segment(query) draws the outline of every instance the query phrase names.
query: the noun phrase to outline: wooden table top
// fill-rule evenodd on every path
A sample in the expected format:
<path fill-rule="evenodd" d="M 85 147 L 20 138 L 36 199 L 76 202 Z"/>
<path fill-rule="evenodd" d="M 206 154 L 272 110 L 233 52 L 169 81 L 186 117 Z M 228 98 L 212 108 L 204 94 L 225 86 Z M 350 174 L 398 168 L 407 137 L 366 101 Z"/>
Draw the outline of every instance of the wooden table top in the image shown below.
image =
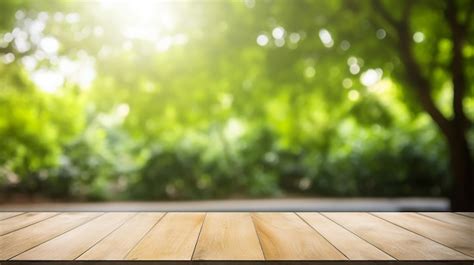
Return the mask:
<path fill-rule="evenodd" d="M 65 261 L 82 260 L 103 261 L 107 260 L 134 261 L 150 260 L 179 261 L 199 260 L 204 261 L 395 261 L 474 261 L 474 213 L 457 213 L 425 212 L 421 213 L 349 212 L 152 212 L 0 212 L 0 261 L 33 261 L 58 260 Z"/>

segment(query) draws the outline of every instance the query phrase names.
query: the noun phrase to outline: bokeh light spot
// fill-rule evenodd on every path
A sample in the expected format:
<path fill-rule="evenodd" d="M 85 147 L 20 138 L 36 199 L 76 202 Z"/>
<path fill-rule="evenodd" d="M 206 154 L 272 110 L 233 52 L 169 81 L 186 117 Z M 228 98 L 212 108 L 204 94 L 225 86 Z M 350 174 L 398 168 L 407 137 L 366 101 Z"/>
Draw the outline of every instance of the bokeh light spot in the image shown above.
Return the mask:
<path fill-rule="evenodd" d="M 284 37 L 285 31 L 283 27 L 279 26 L 277 27 L 275 27 L 272 31 L 272 36 L 276 39 L 282 39 Z"/>
<path fill-rule="evenodd" d="M 348 94 L 348 99 L 352 101 L 357 101 L 359 99 L 360 95 L 358 91 L 353 89 L 349 91 Z"/>
<path fill-rule="evenodd" d="M 269 40 L 269 39 L 266 35 L 262 34 L 261 34 L 257 37 L 256 41 L 259 46 L 266 46 L 268 44 Z"/>
<path fill-rule="evenodd" d="M 413 36 L 413 38 L 414 42 L 419 43 L 423 42 L 425 38 L 425 37 L 424 33 L 420 32 L 415 32 Z"/>
<path fill-rule="evenodd" d="M 329 31 L 323 28 L 319 32 L 319 37 L 324 46 L 328 48 L 332 47 L 334 44 L 333 38 L 332 37 Z"/>
<path fill-rule="evenodd" d="M 377 39 L 380 39 L 381 40 L 385 38 L 386 36 L 386 31 L 383 29 L 379 29 L 376 31 L 376 35 Z"/>

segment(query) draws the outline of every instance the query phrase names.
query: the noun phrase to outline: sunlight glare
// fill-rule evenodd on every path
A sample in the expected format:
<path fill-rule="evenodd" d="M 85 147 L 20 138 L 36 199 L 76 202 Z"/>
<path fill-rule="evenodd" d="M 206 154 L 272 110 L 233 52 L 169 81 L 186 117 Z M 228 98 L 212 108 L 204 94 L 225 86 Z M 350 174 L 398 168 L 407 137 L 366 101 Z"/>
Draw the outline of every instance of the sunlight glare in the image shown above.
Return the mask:
<path fill-rule="evenodd" d="M 56 54 L 59 48 L 59 43 L 57 39 L 53 37 L 48 36 L 41 39 L 40 44 L 41 49 L 47 53 L 48 54 Z"/>
<path fill-rule="evenodd" d="M 62 86 L 64 82 L 64 78 L 60 73 L 46 69 L 38 69 L 40 70 L 34 72 L 31 77 L 32 81 L 42 90 L 48 93 L 52 93 L 56 92 L 59 88 L 61 86 Z"/>
<path fill-rule="evenodd" d="M 230 118 L 225 128 L 224 129 L 224 133 L 228 138 L 230 140 L 235 140 L 241 137 L 244 133 L 246 129 L 244 123 L 238 119 L 234 118 Z"/>
<path fill-rule="evenodd" d="M 32 56 L 26 56 L 22 58 L 21 61 L 26 70 L 31 71 L 35 69 L 37 65 L 37 60 Z"/>
<path fill-rule="evenodd" d="M 153 42 L 159 52 L 167 51 L 172 45 L 181 45 L 187 43 L 187 37 L 177 33 L 176 30 L 177 21 L 178 17 L 172 5 L 164 1 L 140 0 L 132 1 L 100 0 L 101 6 L 108 13 L 112 14 L 113 23 L 122 29 L 122 33 L 125 38 L 131 40 L 141 40 Z"/>
<path fill-rule="evenodd" d="M 118 105 L 116 109 L 116 115 L 121 119 L 123 119 L 127 117 L 129 113 L 130 109 L 129 105 L 125 103 L 122 103 Z"/>
<path fill-rule="evenodd" d="M 12 63 L 15 59 L 15 55 L 12 53 L 8 53 L 2 56 L 3 62 L 4 64 L 8 64 Z"/>
<path fill-rule="evenodd" d="M 375 84 L 382 79 L 383 71 L 379 68 L 376 69 L 370 69 L 362 73 L 360 77 L 360 81 L 364 86 L 369 87 Z"/>
<path fill-rule="evenodd" d="M 368 87 L 367 90 L 372 93 L 376 93 L 380 94 L 385 92 L 386 91 L 390 88 L 391 84 L 390 80 L 386 79 L 382 79 L 373 85 Z"/>

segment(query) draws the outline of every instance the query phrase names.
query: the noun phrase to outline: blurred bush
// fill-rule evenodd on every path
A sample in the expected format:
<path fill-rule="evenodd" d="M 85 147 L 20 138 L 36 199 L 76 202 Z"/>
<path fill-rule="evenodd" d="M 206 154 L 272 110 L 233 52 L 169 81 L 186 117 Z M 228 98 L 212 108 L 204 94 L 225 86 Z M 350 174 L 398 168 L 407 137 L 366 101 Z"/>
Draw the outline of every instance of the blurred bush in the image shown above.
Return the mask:
<path fill-rule="evenodd" d="M 397 35 L 369 1 L 177 1 L 119 1 L 112 4 L 102 1 L 30 1 L 6 0 L 0 3 L 0 197 L 6 200 L 22 197 L 70 200 L 167 200 L 289 196 L 447 196 L 452 183 L 449 177 L 447 144 L 428 114 L 421 108 L 413 86 L 405 80 L 406 68 L 400 58 Z M 405 21 L 413 38 L 406 40 L 422 73 L 429 78 L 434 103 L 447 118 L 451 118 L 453 85 L 447 67 L 452 55 L 452 40 L 443 13 L 447 1 L 417 1 Z M 467 40 L 463 51 L 467 79 L 472 82 L 474 46 Z M 464 102 L 466 116 L 474 118 L 474 97 L 468 88 Z M 396 18 L 403 10 L 398 1 L 383 1 Z M 469 144 L 474 143 L 474 131 L 471 125 L 468 129 Z M 466 6 L 469 1 L 457 1 L 460 7 Z M 461 18 L 467 8 L 459 8 Z"/>

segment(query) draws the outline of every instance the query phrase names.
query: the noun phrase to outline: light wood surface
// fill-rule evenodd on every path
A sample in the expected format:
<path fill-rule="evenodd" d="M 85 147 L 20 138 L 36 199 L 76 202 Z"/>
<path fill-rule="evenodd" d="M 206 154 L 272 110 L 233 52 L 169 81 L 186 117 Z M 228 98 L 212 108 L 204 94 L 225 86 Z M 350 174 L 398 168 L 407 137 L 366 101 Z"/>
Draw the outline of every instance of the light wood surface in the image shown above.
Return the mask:
<path fill-rule="evenodd" d="M 132 213 L 107 213 L 85 224 L 63 234 L 30 250 L 23 253 L 14 258 L 16 260 L 70 260 L 75 259 L 104 237 L 123 223 L 134 214 Z"/>
<path fill-rule="evenodd" d="M 460 264 L 472 264 L 474 258 L 473 245 L 473 234 L 474 218 L 469 217 L 469 213 L 360 213 L 336 212 L 329 213 L 307 212 L 226 212 L 186 212 L 108 212 L 65 212 L 0 212 L 0 232 L 0 262 L 11 260 L 46 264 L 50 261 L 73 262 L 77 260 L 93 262 L 103 262 L 152 260 L 166 262 L 194 260 L 199 263 L 231 262 L 287 261 L 315 261 L 333 264 L 350 261 L 372 262 L 385 261 L 391 262 L 432 261 L 439 262 L 456 261 Z"/>
<path fill-rule="evenodd" d="M 323 236 L 333 245 L 347 257 L 351 260 L 393 260 L 394 258 L 367 242 L 346 229 L 330 220 L 326 217 L 318 213 L 298 213 L 304 220 Z"/>
<path fill-rule="evenodd" d="M 472 230 L 470 231 L 474 230 L 474 221 L 470 218 L 466 216 L 455 214 L 443 212 L 420 212 L 419 214 L 427 216 L 438 220 L 455 226 L 459 226 L 465 229 Z"/>
<path fill-rule="evenodd" d="M 27 213 L 20 215 L 15 216 L 4 220 L 0 221 L 0 236 L 14 231 L 27 226 L 38 222 L 58 214 L 59 213 L 51 212 L 34 212 L 32 213 Z"/>
<path fill-rule="evenodd" d="M 414 213 L 373 213 L 376 215 L 388 221 L 411 231 L 425 237 L 449 247 L 470 256 L 474 256 L 474 235 L 473 230 L 467 230 L 455 225 L 450 224 L 425 216 Z"/>
<path fill-rule="evenodd" d="M 344 260 L 347 258 L 341 253 L 317 232 L 309 226 L 294 213 L 254 213 L 252 215 L 265 256 L 267 260 Z"/>
<path fill-rule="evenodd" d="M 472 218 L 474 218 L 474 212 L 457 212 L 457 214 L 458 214 Z"/>
<path fill-rule="evenodd" d="M 100 213 L 64 213 L 46 220 L 5 235 L 0 237 L 0 260 L 7 260 L 25 251 L 51 239 L 100 215 Z"/>
<path fill-rule="evenodd" d="M 195 260 L 264 260 L 264 256 L 262 251 L 256 231 L 249 213 L 207 213 L 193 258 Z"/>
<path fill-rule="evenodd" d="M 157 224 L 137 245 L 128 255 L 126 259 L 137 260 L 190 260 L 192 256 L 201 228 L 206 213 L 168 213 Z"/>
<path fill-rule="evenodd" d="M 2 220 L 15 216 L 22 214 L 24 212 L 0 212 L 0 220 Z"/>
<path fill-rule="evenodd" d="M 471 258 L 459 252 L 423 237 L 368 213 L 324 213 L 325 216 L 336 222 L 383 251 L 399 260 L 465 260 Z"/>
<path fill-rule="evenodd" d="M 120 227 L 79 257 L 78 260 L 120 260 L 125 258 L 125 257 L 131 250 L 143 237 L 160 219 L 165 213 L 138 213 Z"/>

